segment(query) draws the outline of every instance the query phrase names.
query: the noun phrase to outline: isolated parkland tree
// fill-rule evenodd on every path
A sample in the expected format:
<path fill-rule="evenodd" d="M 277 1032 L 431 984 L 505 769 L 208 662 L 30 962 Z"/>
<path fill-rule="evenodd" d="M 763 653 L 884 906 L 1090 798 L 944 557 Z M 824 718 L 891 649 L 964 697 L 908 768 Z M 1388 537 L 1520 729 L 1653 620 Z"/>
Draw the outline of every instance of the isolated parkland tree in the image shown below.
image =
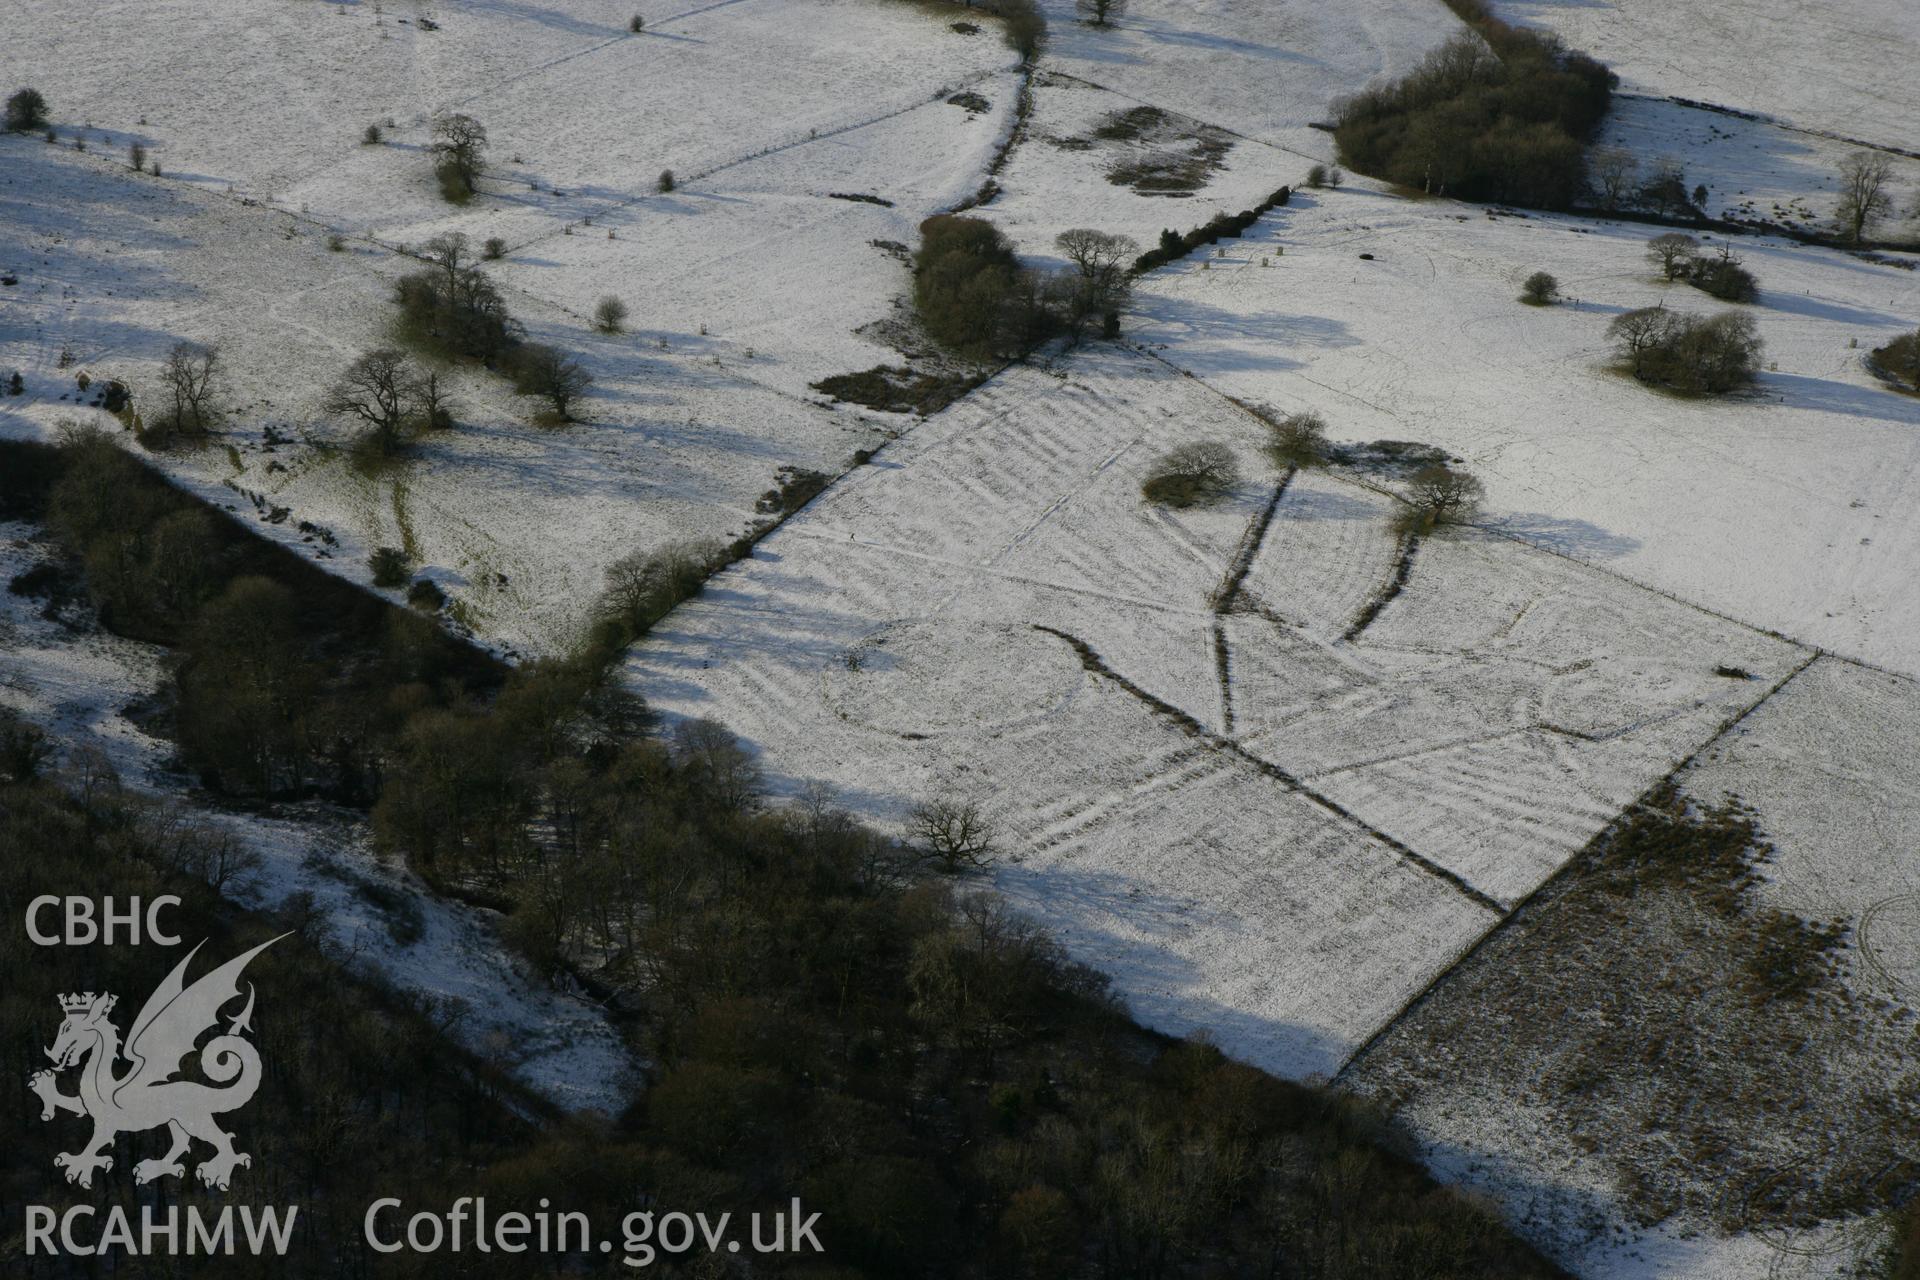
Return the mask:
<path fill-rule="evenodd" d="M 1527 277 L 1523 284 L 1521 300 L 1531 305 L 1540 306 L 1550 305 L 1559 299 L 1559 283 L 1553 275 L 1544 271 L 1536 271 Z"/>
<path fill-rule="evenodd" d="M 629 314 L 629 310 L 626 304 L 616 296 L 606 295 L 599 299 L 594 310 L 594 327 L 601 332 L 608 334 L 617 334 L 622 331 Z"/>
<path fill-rule="evenodd" d="M 1861 149 L 1851 153 L 1843 159 L 1838 168 L 1839 197 L 1836 209 L 1836 220 L 1849 240 L 1858 243 L 1871 225 L 1892 211 L 1893 199 L 1888 189 L 1892 171 L 1890 159 L 1882 154 Z"/>
<path fill-rule="evenodd" d="M 429 147 L 437 158 L 436 172 L 440 176 L 443 194 L 455 202 L 462 202 L 475 192 L 477 182 L 485 167 L 485 154 L 488 143 L 485 127 L 472 116 L 462 113 L 452 113 L 436 117 L 433 126 L 433 140 Z"/>
<path fill-rule="evenodd" d="M 1414 474 L 1409 487 L 1409 498 L 1419 527 L 1423 532 L 1438 526 L 1468 523 L 1477 512 L 1485 490 L 1480 481 L 1467 472 L 1456 470 L 1443 463 L 1431 463 Z"/>
<path fill-rule="evenodd" d="M 1089 22 L 1096 26 L 1108 26 L 1113 18 L 1124 10 L 1124 0 L 1079 0 L 1078 6 L 1081 11 L 1086 14 Z"/>

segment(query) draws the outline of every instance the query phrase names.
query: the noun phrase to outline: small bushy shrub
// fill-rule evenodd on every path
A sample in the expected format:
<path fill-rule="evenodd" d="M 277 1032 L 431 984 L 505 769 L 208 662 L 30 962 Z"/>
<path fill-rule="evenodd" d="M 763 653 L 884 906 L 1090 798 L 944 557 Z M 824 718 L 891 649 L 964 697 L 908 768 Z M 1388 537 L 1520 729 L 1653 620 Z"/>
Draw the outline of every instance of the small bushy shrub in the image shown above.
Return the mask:
<path fill-rule="evenodd" d="M 673 170 L 668 169 L 662 171 L 657 180 L 657 190 L 662 193 L 669 193 L 675 190 L 677 184 Z"/>
<path fill-rule="evenodd" d="M 379 145 L 383 140 L 383 133 L 380 125 L 376 123 L 367 124 L 363 132 L 362 139 L 363 145 Z"/>
<path fill-rule="evenodd" d="M 1543 306 L 1549 305 L 1558 300 L 1559 294 L 1558 280 L 1552 275 L 1544 271 L 1538 271 L 1531 274 L 1524 283 L 1520 297 L 1522 301 L 1530 305 Z"/>
<path fill-rule="evenodd" d="M 45 126 L 48 106 L 44 95 L 35 88 L 27 87 L 18 90 L 7 98 L 5 106 L 5 126 L 8 131 L 25 132 Z"/>
<path fill-rule="evenodd" d="M 1325 420 L 1316 413 L 1302 412 L 1290 415 L 1271 425 L 1272 437 L 1268 447 L 1269 455 L 1277 467 L 1303 469 L 1324 465 L 1329 457 Z"/>
<path fill-rule="evenodd" d="M 616 296 L 608 295 L 600 298 L 595 307 L 593 315 L 594 328 L 606 334 L 617 334 L 622 331 L 629 312 L 626 304 Z"/>
<path fill-rule="evenodd" d="M 423 578 L 414 581 L 407 591 L 407 600 L 410 605 L 424 612 L 437 612 L 446 606 L 447 598 L 443 590 L 431 580 Z"/>
<path fill-rule="evenodd" d="M 411 559 L 401 548 L 383 546 L 376 549 L 369 557 L 369 565 L 374 585 L 383 588 L 398 588 L 407 582 L 412 569 Z"/>

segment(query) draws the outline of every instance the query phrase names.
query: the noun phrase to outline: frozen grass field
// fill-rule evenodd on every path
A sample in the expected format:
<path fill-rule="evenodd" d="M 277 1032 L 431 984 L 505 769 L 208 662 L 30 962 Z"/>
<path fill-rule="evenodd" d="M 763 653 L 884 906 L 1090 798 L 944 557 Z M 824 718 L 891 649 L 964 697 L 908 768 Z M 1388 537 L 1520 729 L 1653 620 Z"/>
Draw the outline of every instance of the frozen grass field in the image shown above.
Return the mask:
<path fill-rule="evenodd" d="M 1363 179 L 1295 196 L 1240 237 L 1141 278 L 1119 342 L 1044 349 L 929 418 L 831 403 L 814 382 L 926 356 L 905 301 L 920 221 L 974 203 L 1034 265 L 1059 266 L 1058 233 L 1085 226 L 1153 241 L 1253 205 L 1332 157 L 1332 102 L 1413 65 L 1462 26 L 1440 0 L 1135 0 L 1109 29 L 1049 0 L 1050 44 L 1028 71 L 979 12 L 871 0 L 339 3 L 33 0 L 9 15 L 8 48 L 28 49 L 62 144 L 0 134 L 0 375 L 20 369 L 26 394 L 0 400 L 0 435 L 43 439 L 89 410 L 75 379 L 124 379 L 151 414 L 159 363 L 175 341 L 218 343 L 231 378 L 230 420 L 207 447 L 152 456 L 176 482 L 364 586 L 375 548 L 400 547 L 451 597 L 450 622 L 510 658 L 562 653 L 577 641 L 612 560 L 680 539 L 744 534 L 784 467 L 839 478 L 629 653 L 621 677 L 667 719 L 716 717 L 753 748 L 782 798 L 822 781 L 859 815 L 897 832 L 920 800 L 974 798 L 999 828 L 994 887 L 1110 978 L 1138 1019 L 1296 1078 L 1335 1077 L 1396 1106 L 1439 1174 L 1493 1195 L 1513 1221 L 1584 1277 L 1838 1276 L 1873 1228 L 1836 1210 L 1802 1232 L 1758 1228 L 1711 1196 L 1699 1133 L 1792 1166 L 1843 1202 L 1882 1106 L 1885 1081 L 1912 1073 L 1910 1008 L 1920 997 L 1920 818 L 1910 785 L 1920 730 L 1920 403 L 1875 379 L 1865 353 L 1920 322 L 1920 272 L 1782 238 L 1739 236 L 1766 355 L 1755 387 L 1719 400 L 1656 393 L 1616 370 L 1605 327 L 1628 308 L 1721 309 L 1646 263 L 1647 225 L 1420 200 Z M 1858 145 L 1918 149 L 1920 14 L 1910 4 L 1496 0 L 1502 17 L 1554 30 L 1615 66 L 1623 83 L 1601 141 L 1683 161 L 1710 214 L 1817 231 L 1833 217 L 1835 164 Z M 314 892 L 370 965 L 416 993 L 488 1006 L 469 1039 L 570 1109 L 611 1107 L 629 1064 L 599 1013 L 522 975 L 481 914 L 426 897 L 425 936 L 400 945 L 355 879 L 405 885 L 343 815 L 306 809 L 262 816 L 199 812 L 264 855 L 249 902 Z M 390 341 L 392 285 L 441 231 L 505 242 L 485 268 L 532 339 L 565 349 L 595 377 L 575 424 L 545 429 L 501 377 L 452 369 L 457 422 L 385 469 L 356 466 L 324 394 L 355 354 Z M 1770 844 L 1756 901 L 1802 918 L 1846 920 L 1840 1002 L 1758 1023 L 1711 982 L 1731 943 L 1681 897 L 1610 915 L 1566 888 L 1596 839 L 1667 777 L 1702 807 L 1738 799 Z M 0 595 L 0 702 L 106 754 L 129 786 L 171 796 L 186 787 L 128 710 L 160 683 L 158 651 L 85 633 Z M 1337 443 L 1410 442 L 1455 458 L 1487 485 L 1477 525 L 1403 544 L 1391 470 L 1280 471 L 1266 457 L 1267 415 L 1319 412 Z M 1677 1065 L 1550 1097 L 1578 1039 L 1630 1011 L 1671 1032 Z M 1206 439 L 1234 450 L 1241 479 L 1218 504 L 1178 511 L 1144 504 L 1140 484 L 1168 448 Z M 490 171 L 464 207 L 440 200 L 427 144 L 439 112 L 470 112 L 490 130 Z M 1689 1072 L 1725 1090 L 1686 1141 L 1647 1124 Z M 5 578 L 43 554 L 24 527 L 0 529 Z M 1567 301 L 1533 309 L 1515 298 L 1531 271 L 1556 274 Z M 595 333 L 588 316 L 607 293 L 630 307 L 624 333 Z M 1920 160 L 1890 152 L 1897 203 L 1920 197 Z M 165 176 L 128 171 L 138 141 Z"/>

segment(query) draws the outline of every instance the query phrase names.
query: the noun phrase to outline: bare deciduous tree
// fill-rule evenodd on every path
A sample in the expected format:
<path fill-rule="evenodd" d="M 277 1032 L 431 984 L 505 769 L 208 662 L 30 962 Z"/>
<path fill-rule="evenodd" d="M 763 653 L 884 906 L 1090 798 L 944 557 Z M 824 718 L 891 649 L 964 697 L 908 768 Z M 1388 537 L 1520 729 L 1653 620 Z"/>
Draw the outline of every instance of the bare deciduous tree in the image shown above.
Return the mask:
<path fill-rule="evenodd" d="M 402 445 L 416 378 L 402 353 L 392 348 L 378 348 L 364 353 L 353 361 L 332 389 L 325 402 L 326 412 L 358 418 L 382 454 L 392 454 Z"/>
<path fill-rule="evenodd" d="M 609 334 L 616 334 L 622 331 L 629 313 L 627 305 L 616 296 L 607 295 L 598 300 L 594 312 L 594 325 L 599 331 Z"/>
<path fill-rule="evenodd" d="M 1112 19 L 1124 10 L 1126 0 L 1078 0 L 1078 8 L 1086 14 L 1092 25 L 1099 26 L 1109 26 Z"/>
<path fill-rule="evenodd" d="M 1410 481 L 1409 498 L 1419 523 L 1426 528 L 1468 522 L 1477 511 L 1484 492 L 1481 482 L 1469 473 L 1455 470 L 1442 463 L 1433 463 L 1421 468 Z"/>
<path fill-rule="evenodd" d="M 1836 219 L 1851 241 L 1858 243 L 1872 224 L 1893 210 L 1893 200 L 1888 188 L 1892 170 L 1891 161 L 1886 155 L 1862 149 L 1851 153 L 1842 160 L 1838 170 L 1839 197 L 1836 209 Z"/>
<path fill-rule="evenodd" d="M 1185 507 L 1211 501 L 1225 494 L 1239 479 L 1238 465 L 1232 448 L 1220 441 L 1200 441 L 1179 446 L 1162 456 L 1155 464 L 1142 487 L 1143 494 L 1149 501 L 1177 507 Z"/>
<path fill-rule="evenodd" d="M 975 800 L 946 798 L 927 801 L 916 806 L 909 816 L 909 829 L 913 839 L 924 855 L 943 873 L 953 875 L 992 864 L 996 829 Z"/>
<path fill-rule="evenodd" d="M 471 195 L 484 168 L 488 134 L 479 121 L 464 113 L 452 113 L 436 117 L 433 126 L 433 140 L 429 148 L 438 158 L 438 170 L 442 177 L 443 189 L 451 198 Z"/>
<path fill-rule="evenodd" d="M 455 231 L 438 234 L 424 243 L 421 248 L 421 255 L 437 266 L 446 278 L 449 293 L 454 292 L 462 270 L 472 262 L 471 240 L 464 233 Z"/>
<path fill-rule="evenodd" d="M 1692 236 L 1678 232 L 1670 232 L 1652 238 L 1648 241 L 1647 254 L 1648 260 L 1659 268 L 1666 280 L 1671 281 L 1682 275 L 1697 256 L 1700 243 Z"/>
<path fill-rule="evenodd" d="M 437 430 L 449 429 L 454 425 L 453 416 L 456 406 L 447 390 L 441 373 L 437 370 L 429 368 L 412 377 L 406 389 L 417 408 L 420 424 L 428 429 Z"/>
<path fill-rule="evenodd" d="M 204 434 L 219 418 L 218 402 L 224 375 L 217 346 L 180 342 L 171 347 L 161 373 L 161 380 L 171 399 L 171 417 L 169 422 L 173 429 L 191 435 Z"/>
<path fill-rule="evenodd" d="M 1128 266 L 1139 254 L 1139 245 L 1132 238 L 1088 228 L 1067 230 L 1056 237 L 1056 244 L 1074 269 L 1074 280 L 1068 299 L 1068 318 L 1075 332 L 1088 317 L 1115 315 L 1125 304 L 1132 284 Z"/>
<path fill-rule="evenodd" d="M 1616 147 L 1602 147 L 1592 152 L 1591 171 L 1605 208 L 1614 210 L 1632 190 L 1639 167 L 1638 161 L 1627 149 Z"/>

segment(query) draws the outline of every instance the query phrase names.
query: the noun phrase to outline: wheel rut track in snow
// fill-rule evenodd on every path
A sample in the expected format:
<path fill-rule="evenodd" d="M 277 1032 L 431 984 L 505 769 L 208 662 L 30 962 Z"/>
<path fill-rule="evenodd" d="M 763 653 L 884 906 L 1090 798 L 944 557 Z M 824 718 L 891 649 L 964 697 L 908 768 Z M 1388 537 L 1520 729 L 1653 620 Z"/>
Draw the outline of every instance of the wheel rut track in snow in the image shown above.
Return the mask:
<path fill-rule="evenodd" d="M 1088 672 L 1109 681 L 1147 706 L 1153 713 L 1178 725 L 1184 732 L 1239 760 L 1360 830 L 1420 870 L 1444 882 L 1471 901 L 1499 916 L 1506 911 L 1500 902 L 1455 873 L 1370 824 L 1338 802 L 1312 788 L 1287 770 L 1250 752 L 1236 742 L 1210 730 L 1196 718 L 1140 686 L 1111 668 L 1091 645 L 1068 632 L 1039 623 L 1031 623 L 1032 629 L 1054 636 L 1073 648 Z"/>
<path fill-rule="evenodd" d="M 1344 1060 L 1328 1082 L 1340 1086 L 1371 1051 L 1492 942 L 1526 916 L 1528 906 L 1576 874 L 1591 841 L 1544 880 L 1502 912 L 1502 919 L 1462 950 L 1454 960 L 1439 971 L 1392 1016 L 1381 1024 Z M 1826 655 L 1815 651 L 1750 704 L 1723 720 L 1713 733 L 1616 814 L 1593 839 L 1600 840 L 1617 825 L 1619 818 L 1675 783 L 1705 753 Z"/>

